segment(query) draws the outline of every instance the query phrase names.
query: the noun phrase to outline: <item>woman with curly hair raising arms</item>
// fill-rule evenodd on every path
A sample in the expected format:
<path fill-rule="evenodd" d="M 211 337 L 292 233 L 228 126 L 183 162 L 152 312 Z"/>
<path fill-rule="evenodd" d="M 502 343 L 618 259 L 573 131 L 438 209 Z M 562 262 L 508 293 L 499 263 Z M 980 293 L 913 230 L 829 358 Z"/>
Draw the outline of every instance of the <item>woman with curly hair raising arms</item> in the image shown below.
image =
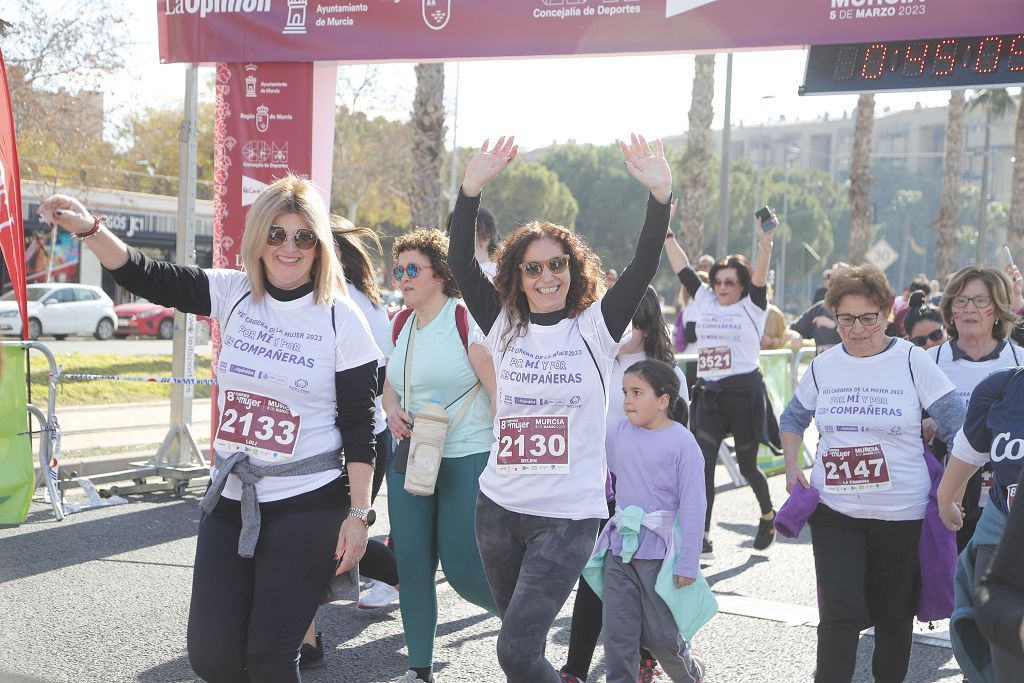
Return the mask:
<path fill-rule="evenodd" d="M 492 150 L 487 143 L 468 164 L 452 222 L 449 262 L 473 318 L 485 334 L 497 374 L 495 442 L 481 479 L 476 514 L 477 539 L 486 576 L 503 621 L 497 644 L 498 660 L 509 682 L 554 683 L 562 679 L 544 656 L 548 631 L 592 552 L 600 518 L 607 518 L 604 434 L 611 368 L 638 304 L 657 269 L 668 223 L 672 176 L 660 142 L 653 151 L 642 137 L 632 136 L 631 145 L 621 144 L 628 171 L 652 192 L 633 261 L 603 298 L 599 296 L 602 273 L 599 259 L 579 236 L 562 226 L 542 221 L 531 222 L 512 233 L 496 253 L 497 275 L 492 286 L 473 257 L 475 220 L 483 187 L 501 173 L 518 152 L 512 138 L 500 138 Z"/>

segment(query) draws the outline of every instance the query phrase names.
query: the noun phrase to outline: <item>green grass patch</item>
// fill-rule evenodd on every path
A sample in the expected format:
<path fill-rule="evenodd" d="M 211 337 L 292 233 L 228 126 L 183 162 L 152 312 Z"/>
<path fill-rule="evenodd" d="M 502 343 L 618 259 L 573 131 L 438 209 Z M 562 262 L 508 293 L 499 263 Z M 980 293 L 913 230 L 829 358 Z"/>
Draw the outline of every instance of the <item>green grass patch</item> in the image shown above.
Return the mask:
<path fill-rule="evenodd" d="M 57 405 L 69 406 L 170 400 L 172 385 L 152 382 L 101 380 L 63 379 L 58 386 Z M 171 355 L 121 355 L 107 354 L 101 355 L 71 353 L 54 356 L 63 373 L 110 375 L 125 377 L 171 377 L 172 359 Z M 34 351 L 30 356 L 32 402 L 38 405 L 45 405 L 49 379 L 49 369 L 46 358 Z M 211 357 L 196 355 L 196 377 L 207 379 L 211 377 Z M 210 396 L 210 385 L 195 385 L 194 393 L 195 398 L 206 398 Z"/>

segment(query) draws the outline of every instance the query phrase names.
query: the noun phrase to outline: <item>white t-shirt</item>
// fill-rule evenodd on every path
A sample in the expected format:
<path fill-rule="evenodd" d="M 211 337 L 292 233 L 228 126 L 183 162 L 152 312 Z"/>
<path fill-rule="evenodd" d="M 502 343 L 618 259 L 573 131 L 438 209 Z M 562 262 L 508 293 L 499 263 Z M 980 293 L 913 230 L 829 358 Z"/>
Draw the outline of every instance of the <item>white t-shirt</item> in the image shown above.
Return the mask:
<path fill-rule="evenodd" d="M 374 305 L 366 295 L 350 283 L 349 288 L 349 294 L 366 318 L 375 342 L 383 355 L 378 367 L 385 366 L 392 350 L 391 335 L 391 322 L 385 309 Z M 374 430 L 375 434 L 380 434 L 387 426 L 386 415 L 382 406 L 382 396 L 377 396 L 375 400 L 375 423 Z"/>
<path fill-rule="evenodd" d="M 617 349 L 630 338 L 628 327 L 619 343 L 612 338 L 601 313 L 600 302 L 596 302 L 578 316 L 549 326 L 529 324 L 526 335 L 508 341 L 508 322 L 502 311 L 485 339 L 497 371 L 497 412 L 494 422 L 494 441 L 486 469 L 480 477 L 480 491 L 499 505 L 514 512 L 552 518 L 579 519 L 608 517 L 605 493 L 606 465 L 604 439 L 608 398 L 601 381 L 608 387 Z"/>
<path fill-rule="evenodd" d="M 217 366 L 219 424 L 217 436 L 254 437 L 261 433 L 270 435 L 259 444 L 282 444 L 279 448 L 293 451 L 276 457 L 252 452 L 250 457 L 255 464 L 274 464 L 307 458 L 342 446 L 341 436 L 335 424 L 336 410 L 335 374 L 382 358 L 365 318 L 351 298 L 340 296 L 334 300 L 332 328 L 332 306 L 314 304 L 313 293 L 292 301 L 280 302 L 267 295 L 257 304 L 252 300 L 248 277 L 241 271 L 221 269 L 205 270 L 209 280 L 212 316 L 221 323 L 222 344 Z M 308 475 L 263 478 L 256 483 L 258 500 L 265 502 L 283 499 L 320 488 L 340 475 L 340 468 Z M 242 486 L 237 476 L 229 475 L 222 495 L 240 501 Z M 269 419 L 252 407 L 254 400 L 273 407 Z M 214 447 L 226 457 L 232 453 L 227 447 Z M 224 409 L 229 399 L 236 408 L 229 413 Z M 261 417 L 277 423 L 261 422 Z"/>
<path fill-rule="evenodd" d="M 607 426 L 610 431 L 619 421 L 626 419 L 623 403 L 622 383 L 626 370 L 635 363 L 647 359 L 646 353 L 641 351 L 636 353 L 617 355 L 614 361 L 609 382 L 609 403 L 607 415 Z M 689 396 L 685 376 L 678 366 L 674 366 L 675 373 L 680 382 L 680 394 L 683 400 L 689 403 Z"/>
<path fill-rule="evenodd" d="M 996 370 L 1019 366 L 1024 359 L 1024 351 L 1011 340 L 1006 340 L 997 357 L 979 361 L 974 361 L 968 358 L 953 359 L 953 350 L 949 341 L 926 351 L 952 382 L 958 394 L 964 401 L 965 405 L 969 404 L 970 397 L 979 382 Z"/>
<path fill-rule="evenodd" d="M 852 517 L 885 520 L 914 520 L 924 518 L 931 483 L 924 458 L 921 431 L 921 412 L 936 400 L 954 390 L 952 383 L 925 352 L 904 339 L 895 339 L 887 350 L 870 357 L 855 357 L 847 353 L 842 345 L 835 346 L 816 357 L 798 385 L 795 396 L 803 406 L 813 411 L 820 438 L 810 483 L 821 492 L 821 501 L 838 512 Z"/>
<path fill-rule="evenodd" d="M 729 376 L 753 372 L 759 368 L 760 341 L 763 334 L 768 311 L 759 307 L 746 295 L 737 302 L 727 306 L 720 305 L 716 296 L 707 286 L 700 286 L 693 301 L 696 307 L 696 326 L 698 358 L 697 377 L 712 380 L 719 380 Z M 690 313 L 689 308 L 687 312 L 688 320 Z"/>

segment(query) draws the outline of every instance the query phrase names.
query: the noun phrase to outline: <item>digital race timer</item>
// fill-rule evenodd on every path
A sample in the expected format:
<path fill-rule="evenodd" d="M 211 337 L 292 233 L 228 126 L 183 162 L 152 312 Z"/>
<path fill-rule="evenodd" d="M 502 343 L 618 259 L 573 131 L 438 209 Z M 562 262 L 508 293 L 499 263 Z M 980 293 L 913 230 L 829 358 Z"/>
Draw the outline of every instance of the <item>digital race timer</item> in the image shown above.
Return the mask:
<path fill-rule="evenodd" d="M 1024 85 L 1024 33 L 1014 34 L 938 39 L 810 46 L 804 84 L 799 91 L 800 95 L 899 90 L 950 89 L 1014 85 Z"/>

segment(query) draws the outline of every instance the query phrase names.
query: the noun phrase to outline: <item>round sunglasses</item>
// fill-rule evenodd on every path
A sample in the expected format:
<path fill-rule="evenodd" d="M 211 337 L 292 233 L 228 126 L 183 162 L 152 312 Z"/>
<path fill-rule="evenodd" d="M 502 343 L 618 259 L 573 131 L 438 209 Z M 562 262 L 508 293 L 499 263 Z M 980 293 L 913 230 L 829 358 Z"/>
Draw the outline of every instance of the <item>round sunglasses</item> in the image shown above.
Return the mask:
<path fill-rule="evenodd" d="M 527 278 L 532 279 L 537 279 L 542 275 L 545 264 L 551 273 L 555 274 L 559 274 L 565 271 L 568 266 L 570 255 L 563 255 L 550 258 L 546 261 L 531 261 L 519 264 L 519 267 Z"/>
<path fill-rule="evenodd" d="M 301 250 L 307 251 L 315 247 L 318 243 L 318 239 L 314 231 L 308 228 L 304 228 L 295 231 L 292 235 L 292 239 L 296 247 Z M 267 236 L 266 245 L 275 247 L 284 244 L 288 236 L 286 229 L 282 226 L 276 225 L 271 225 Z"/>
<path fill-rule="evenodd" d="M 403 275 L 407 275 L 409 279 L 413 279 L 417 278 L 420 272 L 420 269 L 431 268 L 433 267 L 429 265 L 420 266 L 414 263 L 412 263 L 403 268 L 400 264 L 395 266 L 392 272 L 393 276 L 396 281 L 400 281 L 403 279 Z"/>

